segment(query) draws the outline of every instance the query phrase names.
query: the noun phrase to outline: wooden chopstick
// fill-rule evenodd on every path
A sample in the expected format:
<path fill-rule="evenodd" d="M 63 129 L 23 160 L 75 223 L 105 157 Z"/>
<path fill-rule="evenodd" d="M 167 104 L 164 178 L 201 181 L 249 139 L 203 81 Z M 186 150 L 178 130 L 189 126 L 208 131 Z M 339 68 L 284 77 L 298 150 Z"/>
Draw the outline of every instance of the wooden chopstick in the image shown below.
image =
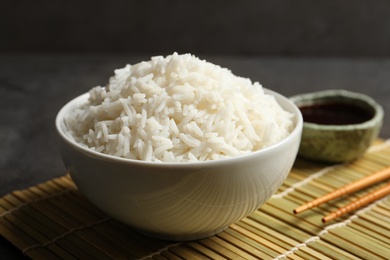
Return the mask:
<path fill-rule="evenodd" d="M 316 199 L 305 204 L 293 210 L 294 214 L 297 214 L 306 210 L 312 208 L 329 201 L 342 196 L 356 191 L 373 184 L 390 178 L 390 167 L 387 168 L 372 174 L 366 177 L 344 186 L 334 191 Z"/>
<path fill-rule="evenodd" d="M 372 192 L 360 198 L 330 214 L 325 217 L 322 218 L 322 222 L 325 223 L 343 215 L 347 213 L 362 207 L 368 204 L 385 196 L 390 194 L 390 181 L 388 184 L 383 187 Z"/>

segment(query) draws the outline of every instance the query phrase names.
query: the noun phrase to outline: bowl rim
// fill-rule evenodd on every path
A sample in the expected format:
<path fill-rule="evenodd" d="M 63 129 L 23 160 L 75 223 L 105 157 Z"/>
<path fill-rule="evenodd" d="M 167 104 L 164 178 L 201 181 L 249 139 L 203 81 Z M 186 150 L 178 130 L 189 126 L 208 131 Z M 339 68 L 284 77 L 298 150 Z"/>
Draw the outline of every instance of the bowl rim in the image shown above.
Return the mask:
<path fill-rule="evenodd" d="M 347 124 L 343 125 L 331 124 L 328 125 L 309 122 L 303 122 L 304 129 L 305 128 L 324 130 L 336 130 L 343 131 L 353 129 L 355 130 L 360 129 L 365 129 L 374 126 L 378 123 L 382 121 L 384 116 L 384 111 L 381 105 L 369 96 L 365 94 L 342 89 L 329 89 L 327 90 L 317 91 L 299 94 L 290 97 L 290 100 L 294 103 L 299 107 L 299 102 L 305 102 L 313 100 L 320 100 L 325 98 L 334 97 L 341 97 L 347 99 L 353 100 L 357 100 L 363 102 L 368 105 L 374 110 L 374 114 L 371 119 L 357 124 Z"/>
<path fill-rule="evenodd" d="M 301 136 L 303 125 L 303 117 L 297 105 L 288 98 L 274 91 L 264 88 L 265 94 L 269 94 L 273 96 L 277 99 L 283 100 L 287 105 L 291 107 L 288 111 L 294 114 L 294 127 L 287 137 L 277 143 L 265 148 L 245 154 L 232 157 L 228 157 L 215 160 L 183 162 L 161 162 L 137 160 L 109 155 L 95 151 L 72 140 L 63 132 L 63 119 L 67 111 L 73 108 L 78 107 L 81 102 L 86 102 L 89 92 L 80 95 L 70 100 L 60 109 L 55 118 L 55 125 L 58 136 L 60 138 L 75 149 L 87 156 L 96 158 L 102 160 L 121 163 L 138 165 L 140 166 L 172 168 L 173 167 L 190 167 L 190 168 L 210 166 L 210 167 L 236 163 L 243 160 L 250 160 L 258 155 L 267 153 L 290 141 L 294 138 L 301 138 Z"/>

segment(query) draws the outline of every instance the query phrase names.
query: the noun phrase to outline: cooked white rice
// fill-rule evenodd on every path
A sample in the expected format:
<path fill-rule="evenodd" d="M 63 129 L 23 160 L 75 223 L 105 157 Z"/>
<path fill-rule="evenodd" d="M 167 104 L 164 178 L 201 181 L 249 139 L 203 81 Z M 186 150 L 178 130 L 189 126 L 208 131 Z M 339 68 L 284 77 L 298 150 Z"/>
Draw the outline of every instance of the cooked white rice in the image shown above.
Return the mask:
<path fill-rule="evenodd" d="M 293 128 L 292 114 L 282 109 L 272 96 L 264 93 L 261 85 L 257 82 L 253 83 L 248 79 L 236 76 L 226 69 L 188 54 L 182 55 L 175 53 L 166 57 L 159 56 L 147 61 L 115 70 L 115 75 L 111 77 L 106 87 L 97 86 L 90 91 L 89 101 L 71 113 L 65 120 L 69 136 L 79 143 L 101 153 L 137 160 L 164 162 L 179 162 L 212 160 L 245 154 L 270 146 L 286 138 Z"/>

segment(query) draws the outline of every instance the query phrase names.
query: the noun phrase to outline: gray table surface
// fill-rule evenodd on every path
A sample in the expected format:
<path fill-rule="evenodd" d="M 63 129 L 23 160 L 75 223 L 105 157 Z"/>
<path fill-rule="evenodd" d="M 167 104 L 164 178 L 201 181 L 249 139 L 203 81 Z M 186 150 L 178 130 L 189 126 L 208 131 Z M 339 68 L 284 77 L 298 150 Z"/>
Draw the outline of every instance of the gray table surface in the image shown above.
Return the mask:
<path fill-rule="evenodd" d="M 0 197 L 14 190 L 26 188 L 64 174 L 65 170 L 56 145 L 56 136 L 54 121 L 57 112 L 66 102 L 98 85 L 105 85 L 109 77 L 113 75 L 114 69 L 124 67 L 127 63 L 132 64 L 149 59 L 151 55 L 141 54 L 0 54 L 0 156 Z M 390 114 L 386 114 L 390 107 L 390 59 L 368 58 L 359 59 L 345 58 L 294 58 L 272 57 L 254 57 L 197 55 L 201 58 L 230 69 L 237 75 L 250 78 L 254 81 L 258 81 L 265 87 L 287 96 L 327 89 L 345 89 L 366 94 L 372 97 L 385 108 L 385 118 L 380 137 L 390 138 Z M 22 254 L 5 239 L 0 236 L 0 259 L 11 259 L 23 258 Z"/>

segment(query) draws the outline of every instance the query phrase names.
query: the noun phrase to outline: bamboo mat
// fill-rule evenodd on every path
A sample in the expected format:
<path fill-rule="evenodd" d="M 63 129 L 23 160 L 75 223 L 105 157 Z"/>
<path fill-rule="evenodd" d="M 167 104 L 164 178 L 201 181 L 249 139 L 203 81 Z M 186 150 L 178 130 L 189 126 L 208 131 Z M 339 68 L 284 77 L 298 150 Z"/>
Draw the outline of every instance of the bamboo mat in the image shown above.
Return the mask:
<path fill-rule="evenodd" d="M 295 207 L 357 179 L 390 165 L 390 140 L 385 141 L 378 140 L 369 150 L 364 157 L 352 163 L 335 165 L 321 165 L 298 159 L 287 179 L 277 193 L 264 205 L 248 217 L 232 225 L 225 231 L 215 236 L 197 241 L 180 243 L 156 240 L 142 235 L 107 216 L 88 202 L 79 192 L 68 175 L 38 185 L 24 190 L 13 192 L 0 199 L 0 234 L 16 246 L 27 256 L 34 259 L 258 259 L 390 259 L 390 197 L 388 196 L 364 208 L 326 224 L 321 223 L 321 217 L 378 187 L 384 184 L 379 184 L 344 198 L 336 200 L 295 216 L 292 211 Z"/>

